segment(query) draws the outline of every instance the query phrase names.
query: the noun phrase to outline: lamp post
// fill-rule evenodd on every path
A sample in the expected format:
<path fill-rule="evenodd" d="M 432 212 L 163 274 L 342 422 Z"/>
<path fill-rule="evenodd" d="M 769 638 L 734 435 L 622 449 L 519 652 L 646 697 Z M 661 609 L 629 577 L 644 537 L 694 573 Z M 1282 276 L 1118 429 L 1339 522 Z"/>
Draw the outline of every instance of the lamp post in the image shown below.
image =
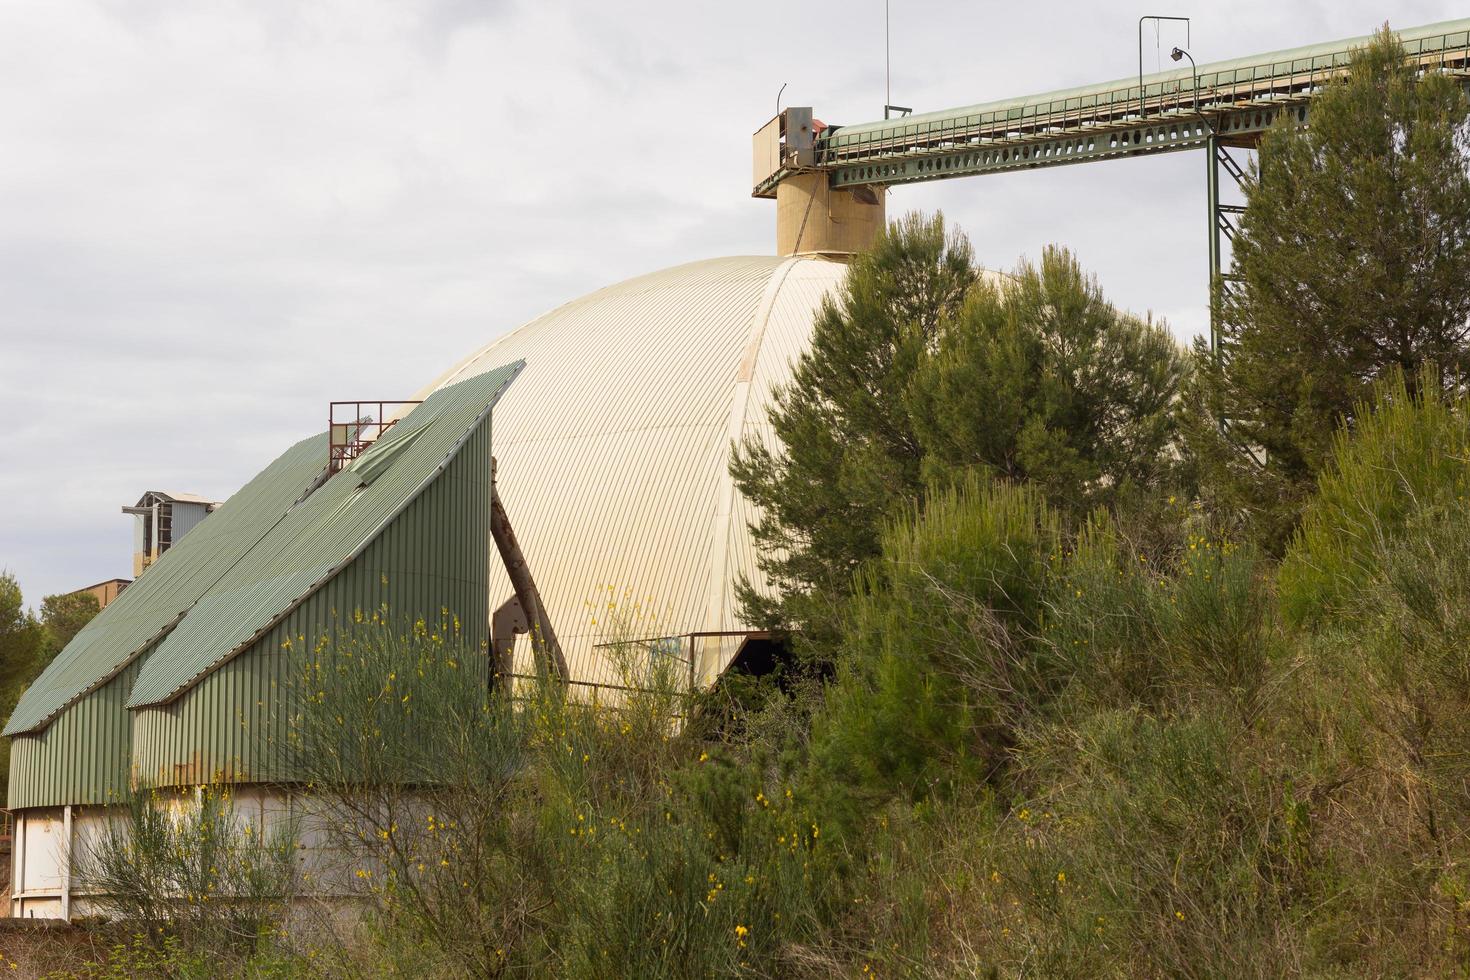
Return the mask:
<path fill-rule="evenodd" d="M 1192 44 L 1190 33 L 1190 18 L 1186 17 L 1159 15 L 1146 15 L 1139 18 L 1138 25 L 1138 52 L 1140 103 L 1140 117 L 1144 112 L 1143 69 L 1142 27 L 1145 21 L 1177 21 L 1186 23 L 1186 45 Z"/>
<path fill-rule="evenodd" d="M 1187 51 L 1175 45 L 1170 54 L 1171 60 L 1177 63 L 1182 58 L 1187 58 L 1191 64 L 1193 79 L 1193 84 L 1192 88 L 1195 114 L 1199 114 L 1198 71 L 1194 59 Z"/>

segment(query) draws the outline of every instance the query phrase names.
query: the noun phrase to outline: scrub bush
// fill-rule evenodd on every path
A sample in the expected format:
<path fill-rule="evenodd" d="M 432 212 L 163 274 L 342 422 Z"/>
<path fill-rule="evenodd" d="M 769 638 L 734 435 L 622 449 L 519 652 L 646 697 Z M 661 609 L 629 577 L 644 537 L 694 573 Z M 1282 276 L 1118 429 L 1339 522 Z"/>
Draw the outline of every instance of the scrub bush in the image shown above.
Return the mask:
<path fill-rule="evenodd" d="M 1407 532 L 1410 516 L 1462 500 L 1470 477 L 1470 425 L 1464 398 L 1450 398 L 1427 373 L 1412 389 L 1397 371 L 1377 386 L 1375 400 L 1357 407 L 1354 430 L 1341 429 L 1335 437 L 1333 455 L 1319 480 L 1320 488 L 1305 506 L 1301 524 L 1280 567 L 1280 590 L 1284 613 L 1293 624 L 1320 623 L 1329 616 L 1349 612 L 1365 583 L 1381 570 L 1378 561 L 1390 543 Z"/>
<path fill-rule="evenodd" d="M 236 953 L 254 951 L 261 940 L 278 930 L 290 906 L 297 878 L 295 859 L 297 836 L 295 823 L 285 816 L 270 829 L 236 811 L 228 787 L 211 785 L 190 796 L 144 789 L 131 792 L 95 837 L 83 836 L 72 855 L 75 891 L 104 916 L 140 927 L 145 936 L 159 944 L 172 933 L 206 945 L 217 945 Z"/>

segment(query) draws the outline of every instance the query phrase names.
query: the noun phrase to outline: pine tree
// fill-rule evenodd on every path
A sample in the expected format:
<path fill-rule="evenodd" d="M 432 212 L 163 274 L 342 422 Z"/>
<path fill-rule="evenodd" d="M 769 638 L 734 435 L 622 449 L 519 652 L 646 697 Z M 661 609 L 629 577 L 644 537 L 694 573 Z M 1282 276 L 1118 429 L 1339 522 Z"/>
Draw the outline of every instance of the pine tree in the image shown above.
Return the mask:
<path fill-rule="evenodd" d="M 902 407 L 906 391 L 925 352 L 934 344 L 942 322 L 957 313 L 977 276 L 969 243 L 960 233 L 947 233 L 943 217 L 910 215 L 892 225 L 869 252 L 854 258 L 837 299 L 825 302 L 815 322 L 811 348 L 798 359 L 792 381 L 778 392 L 769 419 L 781 449 L 748 438 L 732 455 L 730 470 L 741 492 L 764 513 L 753 529 L 762 570 L 784 600 L 773 602 L 746 585 L 741 588 L 746 615 L 753 621 L 776 626 L 809 619 L 791 605 L 821 589 L 845 590 L 858 564 L 879 554 L 881 522 L 920 490 L 922 448 Z"/>
<path fill-rule="evenodd" d="M 85 625 L 100 612 L 100 604 L 94 594 L 83 591 L 43 597 L 41 612 L 41 622 L 46 633 L 45 656 L 47 662 L 60 652 Z"/>
<path fill-rule="evenodd" d="M 1334 83 L 1314 100 L 1308 129 L 1283 123 L 1266 134 L 1244 185 L 1247 206 L 1232 247 L 1240 282 L 1218 292 L 1222 357 L 1201 373 L 1191 440 L 1224 506 L 1249 520 L 1272 549 L 1282 548 L 1327 456 L 1338 424 L 1352 425 L 1354 405 L 1368 398 L 1374 382 L 1395 367 L 1412 375 L 1430 360 L 1446 373 L 1449 389 L 1463 387 L 1470 364 L 1466 341 L 1470 304 L 1470 174 L 1466 122 L 1470 107 L 1456 80 L 1434 73 L 1417 75 L 1396 38 L 1385 29 L 1370 45 L 1354 54 L 1346 80 Z"/>
<path fill-rule="evenodd" d="M 1071 252 L 1050 246 L 1038 266 L 1024 261 L 1007 281 L 978 283 L 960 317 L 943 333 L 934 356 L 928 358 L 909 389 L 908 407 L 926 452 L 925 473 L 931 482 L 953 483 L 961 470 L 974 469 L 1008 481 L 1033 483 L 1064 514 L 1080 517 L 1095 507 L 1115 505 L 1172 486 L 1177 474 L 1178 394 L 1188 364 L 1186 356 L 1164 327 L 1123 312 L 1106 300 L 1095 278 L 1086 275 Z"/>
<path fill-rule="evenodd" d="M 41 670 L 45 660 L 44 649 L 45 638 L 43 627 L 25 607 L 20 586 L 12 574 L 0 570 L 0 716 L 8 719 L 24 690 Z M 0 799 L 8 786 L 10 739 L 0 739 Z"/>
<path fill-rule="evenodd" d="M 815 325 L 813 341 L 769 415 L 780 450 L 750 438 L 734 452 L 730 469 L 740 489 L 763 512 L 753 531 L 775 599 L 743 586 L 744 612 L 751 622 L 821 631 L 853 585 L 854 571 L 879 554 L 884 524 L 922 504 L 929 489 L 976 478 L 1031 483 L 1069 517 L 1080 519 L 1088 510 L 1161 490 L 1177 470 L 1178 390 L 1189 360 L 1164 329 L 1117 310 L 1065 249 L 1047 249 L 1039 265 L 1024 263 L 1007 279 L 982 278 L 963 235 L 946 233 L 942 218 L 907 217 L 868 252 L 855 260 L 838 298 L 824 307 Z"/>

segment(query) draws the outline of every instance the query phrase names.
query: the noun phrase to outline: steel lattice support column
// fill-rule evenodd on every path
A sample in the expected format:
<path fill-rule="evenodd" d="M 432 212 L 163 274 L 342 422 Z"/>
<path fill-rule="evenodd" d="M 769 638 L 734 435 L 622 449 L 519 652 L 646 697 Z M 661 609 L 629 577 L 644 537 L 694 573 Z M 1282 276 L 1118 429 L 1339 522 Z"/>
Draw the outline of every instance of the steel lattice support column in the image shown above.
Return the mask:
<path fill-rule="evenodd" d="M 1218 135 L 1211 133 L 1206 142 L 1206 167 L 1208 240 L 1208 277 L 1210 324 L 1210 351 L 1217 356 L 1219 352 L 1219 288 L 1221 281 L 1220 204 L 1218 158 L 1220 151 Z"/>
<path fill-rule="evenodd" d="M 1210 302 L 1210 348 L 1218 357 L 1221 340 L 1220 327 L 1220 300 L 1231 284 L 1240 281 L 1227 267 L 1224 252 L 1225 241 L 1233 242 L 1238 229 L 1236 221 L 1245 211 L 1244 205 L 1224 204 L 1221 199 L 1220 171 L 1222 167 L 1231 176 L 1238 190 L 1244 185 L 1245 171 L 1230 153 L 1218 134 L 1212 133 L 1206 144 L 1209 274 Z"/>

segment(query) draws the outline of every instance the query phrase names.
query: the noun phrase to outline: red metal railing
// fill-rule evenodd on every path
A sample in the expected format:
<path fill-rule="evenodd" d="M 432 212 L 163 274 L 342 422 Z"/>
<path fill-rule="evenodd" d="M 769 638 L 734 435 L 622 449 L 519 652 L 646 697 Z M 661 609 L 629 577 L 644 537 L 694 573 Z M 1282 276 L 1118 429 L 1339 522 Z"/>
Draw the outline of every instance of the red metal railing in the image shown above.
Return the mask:
<path fill-rule="evenodd" d="M 335 473 L 350 463 L 398 421 L 397 417 L 389 417 L 397 407 L 417 405 L 421 402 L 409 400 L 388 401 L 380 400 L 361 400 L 357 401 L 333 401 L 329 403 L 329 470 Z"/>

